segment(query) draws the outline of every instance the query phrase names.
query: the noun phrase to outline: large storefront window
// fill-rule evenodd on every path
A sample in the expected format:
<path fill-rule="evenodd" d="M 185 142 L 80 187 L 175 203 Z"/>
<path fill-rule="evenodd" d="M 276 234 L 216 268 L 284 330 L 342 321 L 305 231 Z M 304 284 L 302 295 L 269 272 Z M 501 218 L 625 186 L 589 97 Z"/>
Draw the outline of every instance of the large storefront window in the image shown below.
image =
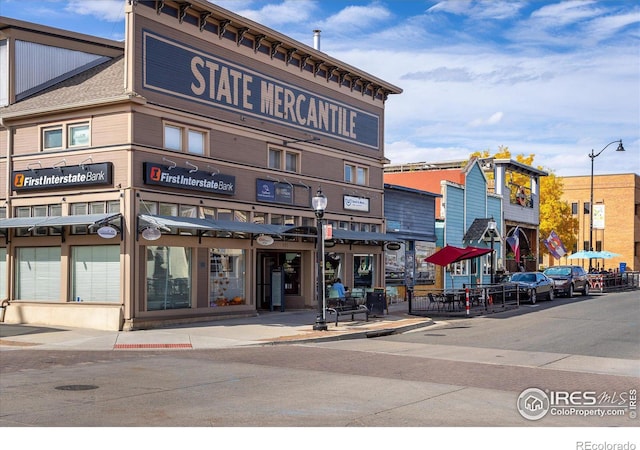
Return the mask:
<path fill-rule="evenodd" d="M 354 288 L 373 288 L 374 262 L 374 256 L 370 254 L 365 255 L 354 255 Z"/>
<path fill-rule="evenodd" d="M 343 263 L 345 259 L 345 255 L 341 253 L 330 252 L 325 254 L 325 285 L 328 291 L 338 277 L 344 282 L 346 281 L 343 272 Z"/>
<path fill-rule="evenodd" d="M 245 287 L 246 282 L 245 259 L 245 250 L 239 249 L 213 248 L 210 251 L 210 276 L 209 307 L 215 307 L 246 304 Z"/>
<path fill-rule="evenodd" d="M 301 284 L 300 280 L 301 276 L 301 253 L 285 253 L 285 261 L 283 264 L 283 268 L 285 276 L 284 287 L 285 291 L 285 295 L 301 295 Z"/>
<path fill-rule="evenodd" d="M 100 246 L 72 246 L 72 274 L 71 301 L 94 302 L 121 302 L 120 281 L 120 245 L 104 245 Z"/>
<path fill-rule="evenodd" d="M 17 248 L 17 255 L 18 260 L 16 278 L 16 299 L 34 301 L 59 301 L 61 276 L 61 251 L 60 247 L 38 247 L 36 248 Z"/>
<path fill-rule="evenodd" d="M 400 249 L 396 250 L 385 250 L 385 279 L 387 285 L 402 284 L 405 282 L 405 243 L 400 243 Z"/>
<path fill-rule="evenodd" d="M 416 270 L 415 275 L 415 284 L 435 284 L 435 265 L 425 261 L 426 258 L 435 252 L 436 246 L 434 242 L 416 241 L 415 244 L 415 266 Z"/>
<path fill-rule="evenodd" d="M 182 247 L 148 246 L 146 251 L 147 257 L 147 310 L 151 311 L 171 309 L 191 308 L 191 249 Z"/>

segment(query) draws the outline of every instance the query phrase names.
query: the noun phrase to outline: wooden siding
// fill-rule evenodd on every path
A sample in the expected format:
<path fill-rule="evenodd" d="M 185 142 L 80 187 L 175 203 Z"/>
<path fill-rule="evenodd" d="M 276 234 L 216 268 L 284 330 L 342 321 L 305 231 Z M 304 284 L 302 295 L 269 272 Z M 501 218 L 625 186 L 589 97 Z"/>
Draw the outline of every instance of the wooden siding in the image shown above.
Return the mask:
<path fill-rule="evenodd" d="M 467 174 L 464 192 L 465 198 L 464 227 L 466 232 L 476 218 L 487 218 L 487 196 L 486 179 L 479 167 L 477 163 L 474 163 Z"/>
<path fill-rule="evenodd" d="M 390 221 L 400 222 L 399 234 L 405 233 L 418 234 L 417 240 L 422 240 L 435 242 L 435 198 L 431 196 L 426 196 L 407 192 L 397 191 L 387 189 L 385 192 L 385 216 L 388 225 Z"/>
<path fill-rule="evenodd" d="M 455 186 L 447 185 L 445 188 L 445 198 L 443 199 L 446 203 L 445 221 L 446 225 L 445 244 L 461 246 L 465 230 L 464 215 L 465 211 L 464 204 L 464 188 Z"/>

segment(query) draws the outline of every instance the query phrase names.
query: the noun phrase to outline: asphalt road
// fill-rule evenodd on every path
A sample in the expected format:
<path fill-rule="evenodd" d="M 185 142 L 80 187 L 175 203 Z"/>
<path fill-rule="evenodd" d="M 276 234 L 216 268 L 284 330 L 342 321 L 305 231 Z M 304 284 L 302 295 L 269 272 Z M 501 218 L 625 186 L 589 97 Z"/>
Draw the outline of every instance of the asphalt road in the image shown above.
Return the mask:
<path fill-rule="evenodd" d="M 531 386 L 550 391 L 591 391 L 609 396 L 622 394 L 629 407 L 629 393 L 640 388 L 637 321 L 639 316 L 637 292 L 558 301 L 487 318 L 449 319 L 434 326 L 403 335 L 310 344 L 261 346 L 208 350 L 97 352 L 14 350 L 0 353 L 0 427 L 425 427 L 613 427 L 630 428 L 640 424 L 628 407 L 622 416 L 548 415 L 536 421 L 524 417 L 517 411 L 518 396 Z"/>
<path fill-rule="evenodd" d="M 455 345 L 540 352 L 550 352 L 613 358 L 640 359 L 640 294 L 637 290 L 617 293 L 597 294 L 586 296 L 576 295 L 572 298 L 560 297 L 550 301 L 542 301 L 533 305 L 524 303 L 516 310 L 468 319 L 438 320 L 437 326 L 383 339 L 396 341 L 443 345 Z"/>

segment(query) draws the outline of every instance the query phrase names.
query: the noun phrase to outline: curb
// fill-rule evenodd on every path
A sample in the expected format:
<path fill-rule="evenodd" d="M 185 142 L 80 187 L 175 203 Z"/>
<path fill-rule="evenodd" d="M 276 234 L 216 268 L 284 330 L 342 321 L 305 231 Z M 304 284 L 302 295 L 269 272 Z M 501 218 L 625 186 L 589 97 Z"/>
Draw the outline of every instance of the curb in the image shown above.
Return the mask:
<path fill-rule="evenodd" d="M 382 328 L 378 330 L 366 330 L 351 332 L 347 332 L 340 334 L 330 336 L 308 337 L 297 338 L 294 336 L 282 339 L 270 340 L 266 341 L 262 344 L 256 344 L 260 346 L 269 345 L 298 344 L 327 342 L 357 339 L 381 337 L 395 334 L 399 334 L 416 329 L 430 326 L 436 323 L 432 319 L 428 319 L 421 322 L 398 327 Z"/>

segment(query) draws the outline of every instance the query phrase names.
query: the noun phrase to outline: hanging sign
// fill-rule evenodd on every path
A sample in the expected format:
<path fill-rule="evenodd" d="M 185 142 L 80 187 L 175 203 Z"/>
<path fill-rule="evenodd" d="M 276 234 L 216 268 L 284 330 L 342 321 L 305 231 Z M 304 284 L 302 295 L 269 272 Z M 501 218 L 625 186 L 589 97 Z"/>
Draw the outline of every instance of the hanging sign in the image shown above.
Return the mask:
<path fill-rule="evenodd" d="M 158 228 L 152 227 L 147 227 L 149 228 L 145 228 L 142 232 L 142 237 L 146 240 L 153 241 L 158 240 L 161 236 L 162 234 Z"/>
<path fill-rule="evenodd" d="M 102 238 L 109 239 L 114 238 L 117 234 L 117 230 L 111 226 L 102 226 L 97 230 L 97 234 Z"/>
<path fill-rule="evenodd" d="M 261 245 L 265 246 L 269 246 L 273 244 L 274 240 L 271 236 L 267 235 L 261 235 L 256 238 L 256 242 Z"/>

